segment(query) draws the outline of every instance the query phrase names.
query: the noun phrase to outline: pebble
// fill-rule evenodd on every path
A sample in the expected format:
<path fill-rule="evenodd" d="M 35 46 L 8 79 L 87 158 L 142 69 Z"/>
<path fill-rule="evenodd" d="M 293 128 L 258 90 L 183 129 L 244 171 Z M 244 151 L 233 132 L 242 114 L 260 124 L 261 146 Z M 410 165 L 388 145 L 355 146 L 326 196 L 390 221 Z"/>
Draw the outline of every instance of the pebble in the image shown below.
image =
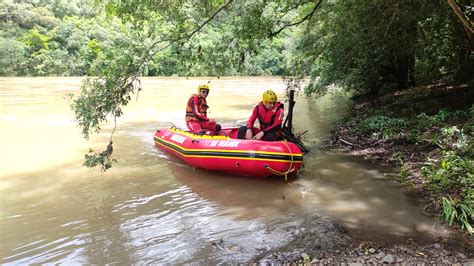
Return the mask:
<path fill-rule="evenodd" d="M 240 250 L 239 246 L 233 245 L 229 247 L 228 246 L 228 250 L 232 252 L 236 252 Z"/>
<path fill-rule="evenodd" d="M 378 259 L 382 259 L 385 255 L 385 253 L 381 252 L 377 254 L 376 257 Z"/>
<path fill-rule="evenodd" d="M 302 257 L 304 261 L 305 259 L 305 261 L 310 259 L 309 255 L 306 253 L 301 253 L 301 257 Z"/>
<path fill-rule="evenodd" d="M 370 248 L 368 251 L 373 254 L 374 253 L 376 252 L 376 249 L 374 248 Z"/>
<path fill-rule="evenodd" d="M 391 255 L 386 255 L 384 258 L 383 256 L 382 263 L 386 263 L 391 264 L 395 262 L 395 260 L 393 256 Z"/>

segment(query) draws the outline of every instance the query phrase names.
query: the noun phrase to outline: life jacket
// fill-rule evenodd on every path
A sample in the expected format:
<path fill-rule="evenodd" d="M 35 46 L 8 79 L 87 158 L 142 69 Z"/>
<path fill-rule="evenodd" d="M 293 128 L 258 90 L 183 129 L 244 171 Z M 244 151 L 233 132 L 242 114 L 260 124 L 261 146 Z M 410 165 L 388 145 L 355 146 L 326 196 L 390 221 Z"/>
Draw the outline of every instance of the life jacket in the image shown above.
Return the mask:
<path fill-rule="evenodd" d="M 201 117 L 207 117 L 207 110 L 209 107 L 207 104 L 206 99 L 203 98 L 196 94 L 193 94 L 188 101 L 186 108 L 186 115 L 185 120 L 188 121 L 206 121 Z M 195 101 L 197 101 L 197 109 L 199 110 L 193 110 Z"/>
<path fill-rule="evenodd" d="M 268 110 L 264 106 L 263 102 L 260 102 L 257 106 L 257 118 L 260 124 L 260 130 L 264 130 L 272 125 L 275 121 L 277 113 L 279 109 L 283 109 L 284 107 L 283 103 L 279 102 L 275 103 L 274 107 L 272 109 Z"/>

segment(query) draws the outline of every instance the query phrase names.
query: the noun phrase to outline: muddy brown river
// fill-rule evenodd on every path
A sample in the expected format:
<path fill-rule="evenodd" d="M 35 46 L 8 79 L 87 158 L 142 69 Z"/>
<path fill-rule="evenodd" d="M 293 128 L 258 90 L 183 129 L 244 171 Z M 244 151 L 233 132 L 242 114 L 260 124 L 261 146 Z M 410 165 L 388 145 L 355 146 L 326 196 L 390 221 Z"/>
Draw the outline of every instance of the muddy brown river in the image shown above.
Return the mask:
<path fill-rule="evenodd" d="M 113 124 L 103 124 L 104 132 L 85 142 L 74 122 L 66 97 L 70 93 L 78 94 L 81 78 L 0 78 L 0 264 L 80 263 L 85 264 L 171 264 L 194 263 L 207 264 L 247 262 L 261 253 L 288 244 L 295 235 L 291 228 L 299 228 L 310 216 L 323 216 L 342 225 L 347 230 L 376 236 L 387 235 L 427 238 L 450 238 L 454 233 L 443 226 L 436 218 L 425 215 L 422 207 L 410 199 L 406 189 L 393 180 L 398 170 L 368 162 L 363 159 L 324 149 L 323 142 L 336 122 L 349 115 L 348 99 L 336 93 L 318 100 L 297 96 L 294 123 L 296 131 L 309 130 L 304 139 L 312 151 L 304 157 L 304 168 L 296 179 L 286 181 L 280 177 L 265 179 L 244 178 L 195 169 L 153 147 L 153 135 L 156 129 L 173 125 L 183 128 L 186 101 L 200 83 L 210 78 L 146 78 L 142 80 L 144 89 L 124 110 L 125 114 L 119 119 L 114 139 L 114 155 L 118 162 L 112 169 L 104 173 L 97 169 L 88 169 L 82 166 L 84 154 L 91 148 L 97 150 L 105 149 Z M 280 78 L 227 78 L 211 79 L 211 90 L 208 100 L 211 116 L 226 126 L 243 125 L 264 90 L 274 89 L 283 100 L 284 85 Z"/>

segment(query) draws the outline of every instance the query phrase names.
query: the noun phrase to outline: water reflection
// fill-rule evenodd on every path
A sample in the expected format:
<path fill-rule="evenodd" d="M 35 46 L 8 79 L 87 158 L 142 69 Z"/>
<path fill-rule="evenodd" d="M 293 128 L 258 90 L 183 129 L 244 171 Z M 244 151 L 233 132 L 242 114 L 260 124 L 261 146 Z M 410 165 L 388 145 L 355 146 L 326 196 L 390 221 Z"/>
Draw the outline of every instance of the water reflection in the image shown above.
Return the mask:
<path fill-rule="evenodd" d="M 339 218 L 347 227 L 356 229 L 365 228 L 398 235 L 415 234 L 422 231 L 434 235 L 443 234 L 442 226 L 434 219 L 423 215 L 420 207 L 416 206 L 407 198 L 403 187 L 393 180 L 395 174 L 383 169 L 378 169 L 368 163 L 361 162 L 360 158 L 334 153 L 325 152 L 324 154 L 308 160 L 308 168 L 312 169 L 311 173 L 304 172 L 305 179 L 298 181 L 305 188 L 306 198 L 311 199 L 311 204 L 319 206 L 327 213 Z"/>
<path fill-rule="evenodd" d="M 215 202 L 224 208 L 224 213 L 231 215 L 236 218 L 241 219 L 263 219 L 267 218 L 271 220 L 283 215 L 291 208 L 298 206 L 291 197 L 292 193 L 291 184 L 287 182 L 281 177 L 274 177 L 267 179 L 256 179 L 239 177 L 218 173 L 214 173 L 192 168 L 186 165 L 171 162 L 173 172 L 177 179 L 181 181 L 202 197 Z"/>

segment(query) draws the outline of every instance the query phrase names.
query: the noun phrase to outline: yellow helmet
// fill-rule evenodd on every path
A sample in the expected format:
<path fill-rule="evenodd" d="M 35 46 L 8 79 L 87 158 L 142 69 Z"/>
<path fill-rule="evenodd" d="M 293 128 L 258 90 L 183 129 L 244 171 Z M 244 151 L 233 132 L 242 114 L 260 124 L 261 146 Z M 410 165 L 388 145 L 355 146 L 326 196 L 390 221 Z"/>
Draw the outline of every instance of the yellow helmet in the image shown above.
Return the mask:
<path fill-rule="evenodd" d="M 200 84 L 202 85 L 198 85 L 198 94 L 202 93 L 201 92 L 201 90 L 205 89 L 209 91 L 210 91 L 210 88 L 208 84 Z"/>
<path fill-rule="evenodd" d="M 275 92 L 271 90 L 268 90 L 264 92 L 262 96 L 262 99 L 264 103 L 271 102 L 277 102 L 277 96 Z"/>

